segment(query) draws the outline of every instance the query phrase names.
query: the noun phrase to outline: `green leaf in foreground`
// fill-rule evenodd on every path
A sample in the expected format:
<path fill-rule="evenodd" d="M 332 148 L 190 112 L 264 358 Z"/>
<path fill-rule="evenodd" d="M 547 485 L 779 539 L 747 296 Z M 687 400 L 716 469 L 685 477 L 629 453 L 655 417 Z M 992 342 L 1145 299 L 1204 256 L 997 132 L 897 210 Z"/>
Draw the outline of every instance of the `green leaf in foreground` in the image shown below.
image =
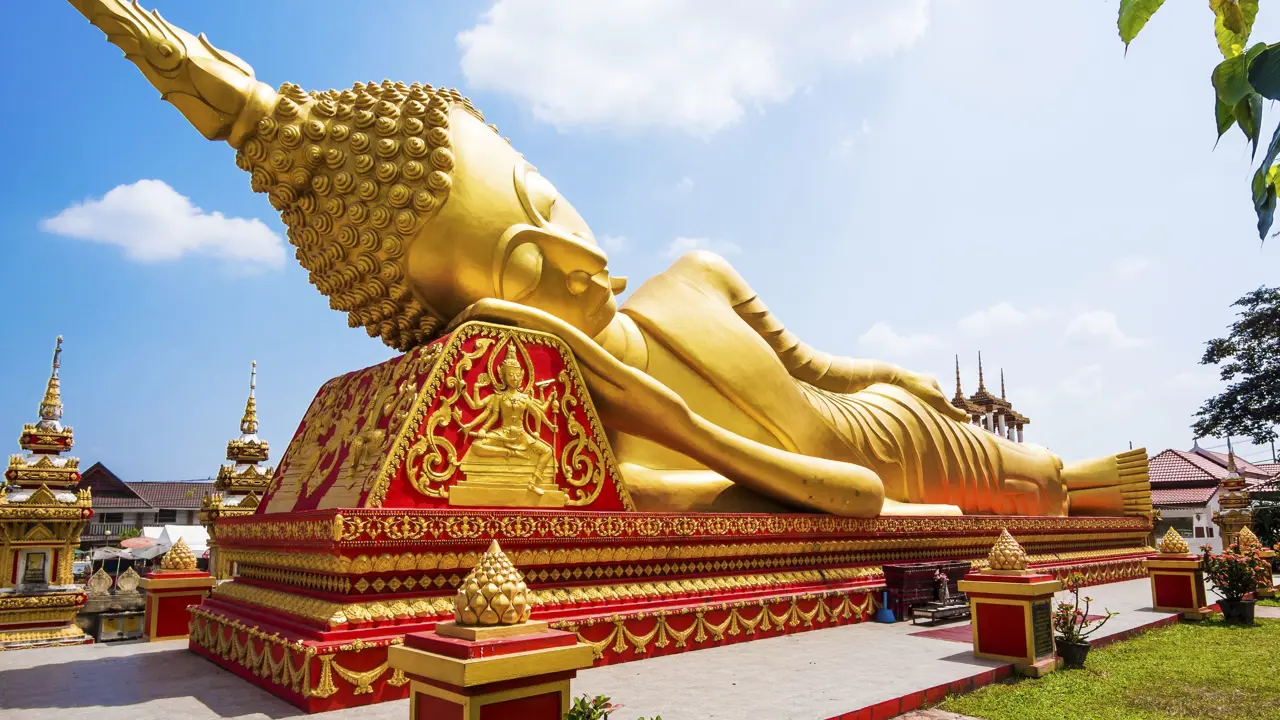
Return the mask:
<path fill-rule="evenodd" d="M 1215 113 L 1218 141 L 1225 134 L 1236 121 L 1232 107 L 1224 103 L 1221 99 L 1217 97 L 1215 91 Z"/>
<path fill-rule="evenodd" d="M 1262 102 L 1262 96 L 1255 92 L 1249 92 L 1236 106 L 1233 111 L 1233 116 L 1240 128 L 1252 145 L 1251 152 L 1251 158 L 1256 157 L 1259 140 L 1263 107 Z"/>
<path fill-rule="evenodd" d="M 1211 76 L 1212 83 L 1219 98 L 1233 108 L 1253 90 L 1248 78 L 1250 62 L 1256 57 L 1261 55 L 1266 48 L 1265 43 L 1258 43 L 1245 54 L 1226 59 L 1215 67 Z"/>
<path fill-rule="evenodd" d="M 1253 56 L 1249 62 L 1247 79 L 1255 91 L 1270 99 L 1280 99 L 1280 42 L 1266 47 L 1260 52 Z"/>
<path fill-rule="evenodd" d="M 1221 52 L 1226 59 L 1239 55 L 1245 49 L 1258 9 L 1258 0 L 1209 0 L 1209 4 L 1216 17 L 1214 25 L 1216 39 Z"/>
<path fill-rule="evenodd" d="M 1276 207 L 1277 194 L 1276 183 L 1276 173 L 1272 171 L 1277 157 L 1280 153 L 1280 125 L 1278 125 L 1269 144 L 1268 149 L 1261 164 L 1255 173 L 1252 184 L 1254 206 L 1258 217 L 1258 227 L 1260 238 L 1264 240 L 1272 224 Z"/>
<path fill-rule="evenodd" d="M 1163 4 L 1164 0 L 1121 0 L 1119 8 L 1118 27 L 1120 36 L 1126 47 L 1130 44 L 1152 16 Z"/>

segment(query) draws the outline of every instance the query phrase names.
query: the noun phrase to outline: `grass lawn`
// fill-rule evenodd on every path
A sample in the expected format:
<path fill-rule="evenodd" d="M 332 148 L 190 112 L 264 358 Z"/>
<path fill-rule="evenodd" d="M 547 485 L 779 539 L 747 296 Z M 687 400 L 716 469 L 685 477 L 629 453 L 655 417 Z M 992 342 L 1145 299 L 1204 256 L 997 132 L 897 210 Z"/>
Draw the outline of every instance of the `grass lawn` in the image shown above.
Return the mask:
<path fill-rule="evenodd" d="M 1186 622 L 1155 630 L 1090 653 L 1083 670 L 1060 670 L 1038 680 L 1009 680 L 965 695 L 950 697 L 940 708 L 989 720 L 1167 720 L 1249 720 L 1280 717 L 1280 686 L 1274 673 L 1280 665 L 1280 620 L 1260 620 L 1252 627 L 1229 626 L 1215 619 L 1197 623 Z"/>

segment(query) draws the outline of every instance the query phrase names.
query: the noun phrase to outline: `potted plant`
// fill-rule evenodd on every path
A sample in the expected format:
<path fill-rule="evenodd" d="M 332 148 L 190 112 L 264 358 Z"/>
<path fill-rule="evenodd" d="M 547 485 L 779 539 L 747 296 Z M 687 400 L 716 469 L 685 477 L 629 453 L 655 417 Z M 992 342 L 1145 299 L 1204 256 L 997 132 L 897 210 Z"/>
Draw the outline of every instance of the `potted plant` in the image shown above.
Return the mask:
<path fill-rule="evenodd" d="M 1105 609 L 1105 616 L 1090 620 L 1089 611 L 1093 598 L 1087 597 L 1081 598 L 1080 591 L 1084 583 L 1084 576 L 1079 573 L 1073 573 L 1063 581 L 1064 588 L 1072 593 L 1074 602 L 1059 602 L 1053 616 L 1053 626 L 1055 633 L 1057 654 L 1062 658 L 1067 668 L 1082 668 L 1091 645 L 1086 638 L 1102 627 L 1106 621 L 1118 613 Z"/>
<path fill-rule="evenodd" d="M 1270 568 L 1255 549 L 1248 547 L 1242 549 L 1239 545 L 1234 544 L 1221 554 L 1214 554 L 1208 546 L 1202 548 L 1204 573 L 1221 599 L 1218 604 L 1226 622 L 1237 624 L 1253 624 L 1255 600 L 1253 596 L 1262 575 L 1270 575 Z"/>
<path fill-rule="evenodd" d="M 600 695 L 593 698 L 585 695 L 574 699 L 569 711 L 564 715 L 564 720 L 608 720 L 611 714 L 621 709 L 622 705 L 614 704 L 608 696 Z M 652 720 L 662 720 L 659 715 Z"/>

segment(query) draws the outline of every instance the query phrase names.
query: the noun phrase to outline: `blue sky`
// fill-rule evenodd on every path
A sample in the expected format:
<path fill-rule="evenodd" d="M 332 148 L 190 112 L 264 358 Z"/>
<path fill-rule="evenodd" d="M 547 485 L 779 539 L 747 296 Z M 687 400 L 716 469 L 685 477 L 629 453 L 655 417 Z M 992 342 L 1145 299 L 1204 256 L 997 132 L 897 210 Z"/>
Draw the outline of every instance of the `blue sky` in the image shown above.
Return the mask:
<path fill-rule="evenodd" d="M 1258 244 L 1248 195 L 1249 153 L 1235 131 L 1215 150 L 1209 71 L 1218 59 L 1208 9 L 1199 3 L 1167 3 L 1125 55 L 1115 33 L 1116 3 L 1033 3 L 1016 11 L 1001 3 L 799 2 L 784 14 L 725 1 L 390 3 L 294 3 L 186 3 L 158 0 L 166 19 L 246 59 L 264 82 L 324 89 L 384 78 L 459 87 L 580 210 L 609 249 L 613 271 L 637 283 L 664 268 L 679 250 L 702 246 L 723 252 L 791 329 L 815 346 L 846 355 L 878 357 L 937 375 L 949 395 L 953 389 L 952 355 L 960 353 L 967 393 L 976 389 L 975 355 L 982 350 L 991 387 L 1003 366 L 1014 406 L 1033 418 L 1027 437 L 1071 459 L 1143 445 L 1152 450 L 1189 446 L 1191 414 L 1218 387 L 1215 371 L 1196 365 L 1205 340 L 1224 333 L 1235 297 L 1276 278 L 1280 248 Z M 239 229 L 268 247 L 284 230 L 264 195 L 252 193 L 228 146 L 204 141 L 69 4 L 27 3 L 20 21 L 0 26 L 0 67 L 14 107 L 2 117 L 8 170 L 0 219 L 6 274 L 0 299 L 10 310 L 0 368 L 0 433 L 35 419 L 54 337 L 64 334 L 63 395 L 83 462 L 103 461 L 126 479 L 179 479 L 213 475 L 242 410 L 250 359 L 259 361 L 259 418 L 278 459 L 316 389 L 329 377 L 389 358 L 390 351 L 329 310 L 290 251 L 244 256 L 199 243 L 200 229 L 243 218 Z M 92 242 L 42 230 L 42 220 L 141 180 L 157 180 L 216 220 L 171 224 L 162 213 L 152 227 L 173 228 L 171 244 L 105 226 L 95 233 L 116 243 Z M 1254 37 L 1280 39 L 1280 24 L 1264 5 Z"/>

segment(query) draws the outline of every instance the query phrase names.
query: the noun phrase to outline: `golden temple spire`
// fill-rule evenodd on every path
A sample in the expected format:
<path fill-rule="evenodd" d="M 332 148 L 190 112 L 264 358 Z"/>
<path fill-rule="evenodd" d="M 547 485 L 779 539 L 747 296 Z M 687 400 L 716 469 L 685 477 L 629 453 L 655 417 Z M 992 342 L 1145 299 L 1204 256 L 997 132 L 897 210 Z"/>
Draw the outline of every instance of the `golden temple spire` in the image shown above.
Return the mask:
<path fill-rule="evenodd" d="M 1229 435 L 1228 439 L 1228 456 L 1227 469 L 1229 477 L 1238 475 L 1238 471 L 1233 450 L 1231 439 Z"/>
<path fill-rule="evenodd" d="M 272 88 L 256 80 L 252 68 L 238 57 L 213 46 L 203 34 L 194 36 L 170 24 L 155 10 L 149 14 L 135 2 L 127 3 L 122 0 L 70 0 L 72 5 L 93 24 L 105 33 L 108 41 L 122 49 L 127 59 L 134 63 L 165 100 L 172 104 L 209 140 L 224 140 L 237 149 L 254 131 L 258 121 L 269 114 L 278 97 Z"/>
<path fill-rule="evenodd" d="M 956 397 L 959 398 L 963 397 L 963 394 L 961 386 L 961 378 L 958 354 L 955 357 L 955 367 L 956 389 Z"/>
<path fill-rule="evenodd" d="M 256 360 L 251 362 L 251 377 L 249 387 L 249 392 L 244 413 L 240 425 L 242 433 L 249 435 L 255 435 L 258 430 L 258 421 L 256 411 L 255 388 L 256 390 Z"/>
<path fill-rule="evenodd" d="M 985 385 L 983 371 L 981 353 L 979 350 L 978 357 L 979 385 L 978 392 L 980 393 L 985 392 Z"/>
<path fill-rule="evenodd" d="M 1000 377 L 1001 399 L 1006 399 L 1005 384 L 1004 376 L 1002 367 L 1000 370 Z"/>
<path fill-rule="evenodd" d="M 53 356 L 51 374 L 48 381 L 45 394 L 40 404 L 39 414 L 40 418 L 39 426 L 54 429 L 60 429 L 60 420 L 63 415 L 63 407 L 60 397 L 60 381 L 59 377 L 60 359 L 63 338 L 60 334 L 57 338 Z"/>

